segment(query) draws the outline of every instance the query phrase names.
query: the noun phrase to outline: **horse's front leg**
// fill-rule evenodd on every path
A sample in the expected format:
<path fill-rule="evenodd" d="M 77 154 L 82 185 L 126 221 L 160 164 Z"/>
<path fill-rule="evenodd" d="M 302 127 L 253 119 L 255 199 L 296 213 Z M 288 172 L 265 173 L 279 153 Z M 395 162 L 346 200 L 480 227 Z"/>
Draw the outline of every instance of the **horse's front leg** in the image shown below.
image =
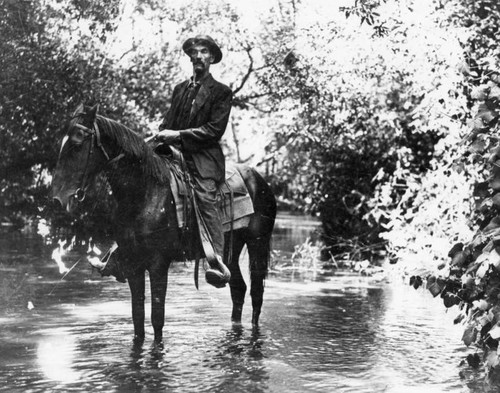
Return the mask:
<path fill-rule="evenodd" d="M 131 292 L 132 302 L 132 316 L 134 327 L 134 341 L 141 344 L 144 340 L 145 334 L 144 326 L 145 314 L 144 304 L 145 300 L 145 271 L 141 269 L 128 278 L 129 287 Z"/>
<path fill-rule="evenodd" d="M 156 343 L 160 343 L 162 340 L 162 330 L 164 325 L 165 315 L 165 300 L 167 287 L 169 263 L 158 256 L 153 262 L 149 268 L 151 291 L 151 301 L 152 305 L 151 320 L 154 331 L 154 339 Z"/>

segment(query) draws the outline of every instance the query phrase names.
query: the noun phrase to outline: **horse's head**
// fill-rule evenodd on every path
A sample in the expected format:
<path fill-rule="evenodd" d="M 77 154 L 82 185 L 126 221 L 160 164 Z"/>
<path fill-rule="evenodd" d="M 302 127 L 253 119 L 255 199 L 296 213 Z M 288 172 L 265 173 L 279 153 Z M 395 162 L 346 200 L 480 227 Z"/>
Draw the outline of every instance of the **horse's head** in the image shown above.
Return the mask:
<path fill-rule="evenodd" d="M 66 132 L 61 145 L 58 160 L 54 174 L 52 184 L 52 197 L 56 200 L 70 213 L 73 209 L 77 202 L 81 202 L 85 197 L 86 191 L 91 181 L 110 158 L 101 143 L 101 137 L 99 129 L 97 125 L 97 115 L 98 105 L 86 109 L 81 104 L 74 113 L 67 126 Z"/>

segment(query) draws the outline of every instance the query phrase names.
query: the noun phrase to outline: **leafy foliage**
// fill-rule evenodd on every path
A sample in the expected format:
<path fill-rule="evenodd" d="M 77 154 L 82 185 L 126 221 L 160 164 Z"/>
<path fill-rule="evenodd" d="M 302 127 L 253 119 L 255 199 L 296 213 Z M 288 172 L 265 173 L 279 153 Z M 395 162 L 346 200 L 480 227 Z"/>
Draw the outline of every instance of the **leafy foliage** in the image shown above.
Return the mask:
<path fill-rule="evenodd" d="M 400 202 L 420 182 L 420 175 L 433 166 L 432 158 L 437 148 L 444 152 L 450 144 L 435 144 L 447 138 L 452 116 L 458 122 L 461 107 L 466 105 L 450 72 L 457 50 L 448 36 L 434 21 L 421 18 L 422 13 L 443 20 L 438 11 L 414 1 L 414 11 L 394 1 L 356 1 L 354 8 L 344 9 L 351 16 L 323 12 L 307 23 L 308 4 L 289 0 L 280 2 L 255 19 L 259 25 L 251 27 L 245 10 L 221 0 L 212 2 L 169 3 L 153 0 L 136 1 L 136 7 L 127 10 L 121 2 L 87 2 L 66 0 L 47 2 L 48 7 L 42 10 L 37 2 L 2 2 L 7 18 L 1 22 L 4 54 L 2 73 L 2 115 L 8 120 L 0 125 L 6 157 L 2 165 L 2 217 L 12 219 L 13 212 L 25 212 L 34 217 L 45 203 L 48 176 L 57 155 L 58 129 L 64 122 L 60 114 L 69 113 L 81 101 L 101 103 L 101 111 L 140 131 L 151 129 L 168 103 L 172 86 L 184 77 L 188 64 L 180 48 L 183 37 L 208 30 L 225 50 L 224 61 L 216 71 L 235 93 L 231 128 L 225 141 L 226 147 L 237 159 L 260 165 L 285 203 L 321 215 L 333 253 L 343 252 L 341 244 L 358 244 L 365 250 L 375 250 L 368 244 L 381 244 L 379 233 L 393 216 L 393 208 L 410 206 Z M 132 19 L 135 33 L 130 46 L 120 47 L 121 23 L 124 19 Z M 245 146 L 255 147 L 255 139 L 262 139 L 262 152 L 245 152 Z M 374 26 L 384 24 L 385 33 L 373 38 Z M 16 13 L 24 15 L 27 28 L 19 28 Z M 432 35 L 435 39 L 420 43 L 423 34 Z M 448 104 L 450 95 L 455 97 L 455 105 Z M 439 118 L 438 113 L 447 113 L 449 117 Z M 106 194 L 105 186 L 97 198 Z M 17 97 L 20 90 L 28 93 Z M 353 242 L 342 241 L 349 236 Z"/>
<path fill-rule="evenodd" d="M 55 164 L 59 136 L 57 131 L 65 120 L 61 118 L 61 113 L 69 113 L 68 108 L 83 98 L 97 81 L 95 75 L 99 70 L 86 68 L 87 61 L 97 59 L 73 58 L 74 54 L 64 50 L 60 45 L 58 36 L 68 32 L 69 28 L 55 25 L 53 18 L 59 18 L 67 9 L 62 8 L 58 10 L 51 8 L 42 13 L 37 2 L 23 2 L 1 1 L 2 14 L 8 16 L 0 21 L 1 46 L 3 55 L 0 61 L 1 105 L 0 141 L 4 154 L 0 167 L 1 197 L 0 215 L 4 220 L 12 212 L 22 211 L 32 216 L 38 213 L 36 207 L 41 206 L 47 191 L 47 175 Z M 79 14 L 84 11 L 67 2 L 67 7 Z"/>
<path fill-rule="evenodd" d="M 126 70 L 121 69 L 116 60 L 107 53 L 107 39 L 116 29 L 120 8 L 120 1 L 103 2 L 63 1 L 41 3 L 33 1 L 14 2 L 5 0 L 0 3 L 2 14 L 8 16 L 0 21 L 1 47 L 3 55 L 0 61 L 1 106 L 0 141 L 4 158 L 0 166 L 0 220 L 22 227 L 25 219 L 44 215 L 55 219 L 54 223 L 87 231 L 92 227 L 106 228 L 95 223 L 83 209 L 79 217 L 71 219 L 52 210 L 47 203 L 51 170 L 55 167 L 62 127 L 79 102 L 100 103 L 103 113 L 111 113 L 130 126 L 147 127 L 143 111 L 159 115 L 159 104 L 169 93 L 168 89 L 158 87 L 160 77 L 164 76 L 166 71 L 157 73 L 158 78 L 151 78 L 150 72 L 156 71 L 158 59 L 152 58 L 137 62 L 136 67 Z M 108 222 L 110 201 L 106 197 L 105 184 L 91 204 L 92 216 L 98 216 L 100 223 Z M 143 91 L 152 89 L 159 92 L 147 107 L 136 103 L 145 101 Z M 133 75 L 139 72 L 143 75 L 140 83 Z"/>
<path fill-rule="evenodd" d="M 299 205 L 307 203 L 307 210 L 320 213 L 329 243 L 333 246 L 342 238 L 355 238 L 360 245 L 382 243 L 379 234 L 391 218 L 391 212 L 418 182 L 419 177 L 432 167 L 434 155 L 448 152 L 441 140 L 449 137 L 448 130 L 453 129 L 466 101 L 461 93 L 460 79 L 456 74 L 453 61 L 458 60 L 461 50 L 457 42 L 450 46 L 450 34 L 444 32 L 434 20 L 443 21 L 447 16 L 441 11 L 417 2 L 361 2 L 356 2 L 358 18 L 361 12 L 373 13 L 378 6 L 381 15 L 390 14 L 394 17 L 384 21 L 388 32 L 382 37 L 372 38 L 374 28 L 349 17 L 348 22 L 326 17 L 294 31 L 294 36 L 277 49 L 284 60 L 283 64 L 275 64 L 257 76 L 261 88 L 268 92 L 274 114 L 282 118 L 272 149 L 277 157 L 276 183 L 280 192 L 289 200 L 295 200 Z M 433 36 L 422 42 L 422 35 Z M 409 9 L 410 3 L 416 10 Z"/>
<path fill-rule="evenodd" d="M 357 16 L 360 20 L 361 25 L 365 22 L 369 25 L 373 25 L 374 35 L 381 37 L 387 34 L 388 30 L 384 23 L 378 21 L 380 15 L 377 11 L 380 6 L 382 2 L 386 2 L 386 0 L 355 0 L 354 5 L 349 7 L 340 7 L 340 10 L 345 13 L 346 19 L 353 15 Z"/>
<path fill-rule="evenodd" d="M 410 284 L 416 288 L 424 284 L 422 277 L 426 278 L 425 286 L 435 297 L 440 296 L 446 308 L 457 306 L 461 311 L 455 322 L 464 324 L 463 342 L 468 346 L 477 346 L 483 350 L 482 361 L 487 369 L 489 380 L 496 385 L 500 380 L 500 361 L 498 347 L 500 336 L 500 247 L 499 184 L 498 157 L 500 141 L 497 135 L 500 110 L 500 81 L 496 32 L 500 26 L 499 3 L 492 1 L 475 2 L 471 1 L 459 2 L 449 1 L 446 5 L 450 23 L 467 34 L 461 36 L 465 51 L 464 62 L 459 66 L 464 78 L 456 90 L 461 103 L 462 111 L 453 113 L 452 117 L 457 121 L 455 135 L 444 139 L 443 153 L 432 164 L 432 170 L 422 177 L 413 177 L 415 185 L 405 198 L 399 200 L 397 208 L 390 212 L 390 231 L 385 235 L 393 252 L 402 259 L 405 268 L 418 273 L 411 277 Z M 479 367 L 479 357 L 470 355 L 467 360 L 472 367 Z"/>

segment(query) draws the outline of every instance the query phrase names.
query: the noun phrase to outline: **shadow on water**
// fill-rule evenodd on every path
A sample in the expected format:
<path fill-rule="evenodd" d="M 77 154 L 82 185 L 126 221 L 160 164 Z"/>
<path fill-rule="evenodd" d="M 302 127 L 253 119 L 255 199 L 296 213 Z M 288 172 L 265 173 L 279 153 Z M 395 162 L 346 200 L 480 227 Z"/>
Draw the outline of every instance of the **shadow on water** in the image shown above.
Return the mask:
<path fill-rule="evenodd" d="M 457 365 L 468 352 L 461 344 L 461 326 L 453 326 L 454 313 L 446 314 L 440 301 L 399 283 L 388 284 L 346 272 L 314 273 L 291 271 L 271 274 L 266 283 L 265 299 L 261 327 L 251 327 L 251 308 L 248 297 L 241 325 L 229 322 L 231 306 L 228 290 L 217 290 L 202 282 L 199 291 L 194 290 L 191 265 L 176 264 L 169 277 L 163 345 L 152 345 L 153 331 L 146 320 L 146 341 L 141 346 L 133 343 L 129 293 L 126 285 L 91 274 L 86 264 L 79 265 L 62 281 L 55 265 L 49 260 L 50 252 L 41 245 L 29 247 L 26 253 L 19 242 L 11 247 L 5 241 L 0 252 L 0 301 L 0 391 L 18 392 L 76 392 L 99 391 L 122 392 L 333 392 L 468 392 L 483 391 L 480 376 Z"/>

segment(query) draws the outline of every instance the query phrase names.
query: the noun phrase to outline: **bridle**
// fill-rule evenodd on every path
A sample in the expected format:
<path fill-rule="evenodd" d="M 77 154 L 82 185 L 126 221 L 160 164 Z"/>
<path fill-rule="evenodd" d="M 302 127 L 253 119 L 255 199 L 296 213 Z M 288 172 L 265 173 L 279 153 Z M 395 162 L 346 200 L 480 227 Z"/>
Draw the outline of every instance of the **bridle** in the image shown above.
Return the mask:
<path fill-rule="evenodd" d="M 78 202 L 82 202 L 85 198 L 85 190 L 87 187 L 86 181 L 87 181 L 90 158 L 94 153 L 94 140 L 96 145 L 100 149 L 107 161 L 106 164 L 109 165 L 115 163 L 124 157 L 124 153 L 121 153 L 117 156 L 111 159 L 110 160 L 110 156 L 102 144 L 101 139 L 101 134 L 96 120 L 95 119 L 91 129 L 81 124 L 77 123 L 74 126 L 80 129 L 86 133 L 88 138 L 89 135 L 91 138 L 83 175 L 79 186 L 73 195 Z M 75 116 L 76 117 L 81 116 L 81 113 Z"/>

